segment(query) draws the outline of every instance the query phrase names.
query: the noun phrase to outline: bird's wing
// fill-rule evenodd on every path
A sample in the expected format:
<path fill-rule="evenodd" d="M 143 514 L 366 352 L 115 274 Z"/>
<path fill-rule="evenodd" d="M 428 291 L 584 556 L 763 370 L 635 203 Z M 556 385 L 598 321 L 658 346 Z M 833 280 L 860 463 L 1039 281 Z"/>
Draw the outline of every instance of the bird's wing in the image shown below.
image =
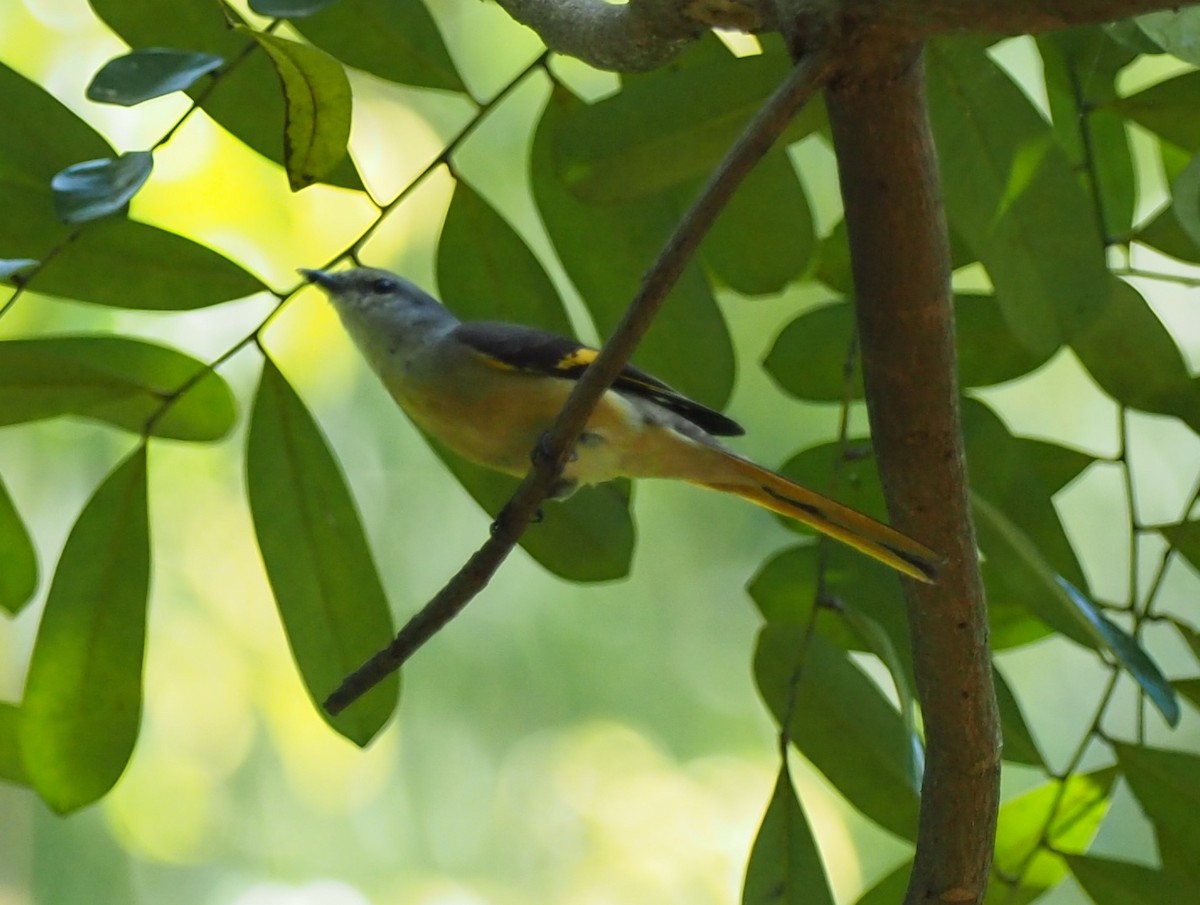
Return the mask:
<path fill-rule="evenodd" d="M 500 322 L 468 322 L 455 327 L 453 337 L 472 349 L 483 361 L 496 368 L 577 380 L 599 353 L 594 349 L 567 338 L 531 327 Z M 713 436 L 739 436 L 745 430 L 732 419 L 681 394 L 664 382 L 633 366 L 626 366 L 614 381 L 613 388 L 624 394 L 649 400 L 682 416 Z"/>

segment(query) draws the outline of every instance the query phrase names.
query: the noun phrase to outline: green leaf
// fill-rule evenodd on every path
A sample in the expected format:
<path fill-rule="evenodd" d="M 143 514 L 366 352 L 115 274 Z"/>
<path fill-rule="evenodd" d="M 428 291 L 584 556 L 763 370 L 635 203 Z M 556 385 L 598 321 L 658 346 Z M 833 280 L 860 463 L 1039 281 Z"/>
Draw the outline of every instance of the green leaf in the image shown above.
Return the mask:
<path fill-rule="evenodd" d="M 1051 130 L 1026 97 L 981 48 L 959 41 L 931 41 L 927 51 L 930 114 L 941 155 L 942 178 L 947 210 L 954 227 L 986 267 L 1010 330 L 1031 353 L 1047 356 L 1088 324 L 1107 304 L 1108 273 L 1093 210 Z"/>
<path fill-rule="evenodd" d="M 574 197 L 555 176 L 551 154 L 563 118 L 581 105 L 565 88 L 556 87 L 537 127 L 531 155 L 531 177 L 534 196 L 548 232 L 563 265 L 590 310 L 602 338 L 611 333 L 678 218 L 678 211 L 670 199 L 648 198 L 629 203 L 591 206 Z M 688 265 L 635 356 L 635 362 L 708 406 L 720 408 L 730 395 L 734 373 L 734 355 L 728 327 L 698 266 Z"/>
<path fill-rule="evenodd" d="M 39 265 L 40 261 L 29 258 L 18 258 L 16 259 L 0 259 L 0 281 L 7 281 L 14 282 L 13 278 L 16 277 L 26 271 Z"/>
<path fill-rule="evenodd" d="M 785 150 L 778 147 L 768 152 L 756 165 L 721 212 L 700 247 L 699 253 L 704 263 L 727 285 L 738 292 L 749 295 L 775 294 L 804 274 L 816 250 L 815 229 L 807 195 Z M 701 183 L 697 182 L 675 190 L 674 194 L 683 209 L 699 194 Z"/>
<path fill-rule="evenodd" d="M 1175 525 L 1162 528 L 1161 532 L 1171 545 L 1179 551 L 1195 568 L 1200 569 L 1200 520 L 1194 520 Z M 1200 648 L 1194 648 L 1197 652 L 1197 656 L 1200 657 Z"/>
<path fill-rule="evenodd" d="M 986 905 L 1026 905 L 1060 882 L 1067 872 L 1067 867 L 1059 853 L 1085 852 L 1107 811 L 1117 771 L 1111 767 L 1091 773 L 1071 775 L 1064 784 L 1053 781 L 1005 802 L 1000 808 L 995 847 L 994 867 L 984 901 Z M 1018 878 L 1014 886 L 1007 885 L 1000 877 Z"/>
<path fill-rule="evenodd" d="M 1200 72 L 1193 71 L 1165 80 L 1127 97 L 1111 102 L 1112 109 L 1171 143 L 1192 152 L 1200 151 L 1200 123 L 1194 114 L 1200 101 Z"/>
<path fill-rule="evenodd" d="M 1002 756 L 1007 761 L 1047 769 L 1045 762 L 1021 711 L 1018 701 L 1004 677 L 998 669 L 993 669 L 993 676 L 1003 736 Z"/>
<path fill-rule="evenodd" d="M 19 730 L 21 715 L 19 707 L 7 702 L 0 702 L 0 781 L 22 786 L 29 786 L 29 781 L 21 757 L 19 743 Z"/>
<path fill-rule="evenodd" d="M 50 181 L 54 174 L 78 160 L 111 156 L 114 152 L 94 130 L 37 85 L 0 64 L 0 88 L 7 127 L 4 142 L 0 143 L 0 211 L 0 246 L 7 255 L 40 260 L 51 248 L 60 248 L 53 267 L 43 267 L 27 280 L 32 291 L 120 307 L 165 310 L 188 310 L 248 295 L 265 288 L 259 280 L 212 250 L 170 232 L 122 218 L 109 218 L 89 223 L 72 242 L 66 239 L 74 232 L 56 217 Z"/>
<path fill-rule="evenodd" d="M 250 0 L 249 5 L 252 10 L 260 15 L 276 18 L 304 17 L 313 15 L 331 4 L 335 0 Z"/>
<path fill-rule="evenodd" d="M 1145 411 L 1177 417 L 1200 434 L 1200 380 L 1193 378 L 1174 339 L 1138 291 L 1123 281 L 1113 280 L 1110 293 L 1111 303 L 1101 315 L 1075 337 L 1071 344 L 1083 365 L 1106 393 L 1124 405 Z"/>
<path fill-rule="evenodd" d="M 387 601 L 352 498 L 341 471 L 315 420 L 269 358 L 265 363 L 246 444 L 247 491 L 260 551 L 294 658 L 311 697 L 322 717 L 339 733 L 364 747 L 391 717 L 398 700 L 399 676 L 391 675 L 336 717 L 330 717 L 320 705 L 352 671 L 390 643 L 395 634 Z"/>
<path fill-rule="evenodd" d="M 298 191 L 316 182 L 325 181 L 347 156 L 347 145 L 350 135 L 352 99 L 349 81 L 342 66 L 335 58 L 314 47 L 245 28 L 246 33 L 259 43 L 274 63 L 285 99 L 284 162 L 292 191 Z"/>
<path fill-rule="evenodd" d="M 0 480 L 0 608 L 12 615 L 19 613 L 32 597 L 37 588 L 38 580 L 38 566 L 36 552 L 31 538 L 2 480 Z"/>
<path fill-rule="evenodd" d="M 1190 753 L 1117 743 L 1113 747 L 1126 780 L 1154 827 L 1164 867 L 1197 876 L 1195 852 L 1200 850 L 1200 826 L 1195 819 L 1200 807 L 1200 756 Z"/>
<path fill-rule="evenodd" d="M 1174 212 L 1176 220 L 1193 247 L 1200 241 L 1200 153 L 1192 158 L 1180 173 L 1171 182 L 1171 208 Z"/>
<path fill-rule="evenodd" d="M 789 688 L 799 668 L 788 734 L 795 746 L 820 770 L 851 804 L 880 825 L 903 838 L 915 839 L 917 811 L 917 792 L 911 780 L 909 737 L 899 713 L 890 705 L 874 683 L 842 652 L 819 636 L 812 637 L 804 647 L 805 627 L 785 624 L 767 624 L 760 633 L 753 666 L 760 693 L 778 722 L 783 722 L 788 709 Z"/>
<path fill-rule="evenodd" d="M 1134 863 L 1090 856 L 1073 855 L 1065 859 L 1076 879 L 1096 905 L 1160 905 L 1200 901 L 1200 884 L 1195 879 L 1179 874 Z"/>
<path fill-rule="evenodd" d="M 224 379 L 198 361 L 176 350 L 125 337 L 96 335 L 14 339 L 0 342 L 0 426 L 68 415 L 100 420 L 139 434 L 182 385 L 203 374 L 150 428 L 154 435 L 176 439 L 200 441 L 220 440 L 234 426 L 236 415 L 232 394 Z"/>
<path fill-rule="evenodd" d="M 55 174 L 51 181 L 56 214 L 67 224 L 77 224 L 101 218 L 122 211 L 148 178 L 153 167 L 153 155 L 146 150 L 123 154 L 116 158 L 97 159 L 74 164 Z"/>
<path fill-rule="evenodd" d="M 309 18 L 292 24 L 312 43 L 336 57 L 344 63 L 389 81 L 426 88 L 463 92 L 467 90 L 449 54 L 439 31 L 425 4 L 416 0 L 339 0 Z"/>
<path fill-rule="evenodd" d="M 228 5 L 214 3 L 210 0 L 172 0 L 170 16 L 163 16 L 161 0 L 88 0 L 94 11 L 106 24 L 132 47 L 182 47 L 213 54 L 231 60 L 241 57 L 251 39 L 242 32 L 229 28 L 229 17 L 235 22 L 241 21 Z M 214 86 L 192 86 L 187 93 L 194 99 L 200 99 L 204 111 L 216 122 L 259 154 L 284 165 L 284 148 L 280 138 L 285 123 L 285 106 L 274 67 L 265 54 L 251 54 L 230 71 L 221 74 Z M 330 184 L 358 190 L 364 188 L 350 158 L 346 155 L 324 181 Z M 103 154 L 77 155 L 76 160 Z"/>
<path fill-rule="evenodd" d="M 746 905 L 833 905 L 834 900 L 815 840 L 801 804 L 795 793 L 785 759 L 782 763 L 771 799 L 750 853 L 741 902 Z"/>
<path fill-rule="evenodd" d="M 783 328 L 764 362 L 764 367 L 785 391 L 797 398 L 818 401 L 840 402 L 844 395 L 844 366 L 854 326 L 854 312 L 851 302 L 836 301 L 807 310 Z M 1034 354 L 1023 346 L 1008 328 L 1001 307 L 994 296 L 963 293 L 955 295 L 955 319 L 960 385 L 964 387 L 988 386 L 1014 379 L 1038 368 L 1048 359 L 1049 354 Z M 856 359 L 851 391 L 851 399 L 863 399 L 861 363 Z"/>
<path fill-rule="evenodd" d="M 1133 234 L 1132 239 L 1171 257 L 1190 263 L 1200 263 L 1200 246 L 1183 227 L 1177 214 L 1176 205 L 1169 203 L 1159 209 L 1153 217 Z"/>
<path fill-rule="evenodd" d="M 635 532 L 629 509 L 629 483 L 621 481 L 581 489 L 566 501 L 549 501 L 542 507 L 543 519 L 528 529 L 520 540 L 520 546 L 548 571 L 570 581 L 585 582 L 609 581 L 625 577 L 628 573 L 635 541 Z M 519 486 L 516 479 L 466 461 L 426 435 L 427 441 L 466 490 L 489 515 L 495 517 Z"/>
<path fill-rule="evenodd" d="M 620 92 L 593 104 L 576 104 L 562 110 L 552 141 L 550 159 L 561 182 L 576 197 L 594 203 L 613 204 L 656 195 L 672 187 L 709 174 L 771 92 L 786 78 L 791 65 L 785 55 L 765 54 L 738 58 L 720 51 L 693 65 L 663 68 L 650 75 L 627 80 Z M 824 123 L 824 110 L 820 104 L 809 104 L 791 124 L 780 145 L 801 139 Z"/>
<path fill-rule="evenodd" d="M 150 562 L 145 449 L 142 445 L 107 477 L 87 504 L 70 533 L 51 584 L 30 663 L 21 710 L 20 739 L 23 762 L 31 785 L 51 808 L 62 814 L 96 801 L 114 785 L 125 768 L 138 735 Z"/>
<path fill-rule="evenodd" d="M 1200 678 L 1172 680 L 1172 686 L 1176 692 L 1190 702 L 1196 709 L 1200 710 Z"/>
<path fill-rule="evenodd" d="M 1189 63 L 1200 66 L 1200 11 L 1189 9 L 1188 10 L 1153 12 L 1138 16 L 1135 20 L 1138 26 L 1151 40 L 1165 51 Z"/>
<path fill-rule="evenodd" d="M 541 264 L 520 235 L 467 183 L 460 179 L 456 185 L 438 243 L 437 256 L 438 284 L 443 300 L 463 320 L 505 320 L 531 325 L 563 335 L 571 335 L 571 324 L 557 291 Z"/>
<path fill-rule="evenodd" d="M 98 71 L 86 89 L 86 97 L 94 102 L 128 106 L 133 106 L 154 98 L 185 90 L 201 78 L 219 68 L 224 61 L 221 57 L 207 53 L 183 51 L 164 48 L 144 48 L 112 59 Z"/>
<path fill-rule="evenodd" d="M 1056 579 L 1077 609 L 1093 626 L 1122 667 L 1129 673 L 1159 711 L 1170 726 L 1177 726 L 1180 716 L 1179 705 L 1173 688 L 1154 662 L 1136 639 L 1107 619 L 1081 591 L 1060 576 Z"/>
<path fill-rule="evenodd" d="M 912 862 L 910 859 L 883 877 L 861 895 L 854 905 L 894 905 L 904 899 L 912 869 Z"/>

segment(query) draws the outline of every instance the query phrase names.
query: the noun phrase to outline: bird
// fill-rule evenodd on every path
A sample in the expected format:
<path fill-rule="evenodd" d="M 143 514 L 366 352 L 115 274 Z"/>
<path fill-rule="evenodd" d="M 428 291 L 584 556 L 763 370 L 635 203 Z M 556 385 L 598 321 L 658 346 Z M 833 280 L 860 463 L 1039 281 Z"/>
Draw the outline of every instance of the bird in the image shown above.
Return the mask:
<path fill-rule="evenodd" d="M 574 384 L 598 354 L 598 350 L 541 329 L 499 321 L 463 321 L 427 292 L 397 274 L 377 268 L 357 266 L 346 270 L 299 269 L 305 279 L 325 291 L 351 339 L 394 399 L 415 424 L 467 460 L 520 478 L 530 470 L 533 451 L 553 424 Z M 721 438 L 743 435 L 744 429 L 733 419 L 691 399 L 650 374 L 631 365 L 624 368 L 593 411 L 549 497 L 564 500 L 580 486 L 601 483 L 620 477 L 675 479 L 726 492 L 807 525 L 920 582 L 935 582 L 941 558 L 926 546 L 891 527 L 760 466 L 726 447 Z"/>

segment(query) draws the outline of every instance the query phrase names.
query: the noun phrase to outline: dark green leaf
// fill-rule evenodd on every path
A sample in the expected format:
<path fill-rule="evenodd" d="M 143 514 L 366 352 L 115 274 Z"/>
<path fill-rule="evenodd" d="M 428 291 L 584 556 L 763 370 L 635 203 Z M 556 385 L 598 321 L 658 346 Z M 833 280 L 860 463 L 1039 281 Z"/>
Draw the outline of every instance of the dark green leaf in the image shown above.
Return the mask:
<path fill-rule="evenodd" d="M 205 0 L 172 0 L 170 16 L 162 15 L 161 0 L 88 0 L 100 18 L 132 47 L 182 47 L 210 53 L 231 60 L 241 57 L 251 39 L 243 32 L 231 29 L 226 17 L 240 21 L 228 6 Z M 265 53 L 252 53 L 227 73 L 220 73 L 216 86 L 194 86 L 187 92 L 196 100 L 204 90 L 202 108 L 216 122 L 261 155 L 284 165 L 284 147 L 280 137 L 284 130 L 285 106 L 274 67 Z M 324 182 L 361 191 L 362 184 L 350 158 L 346 155 Z M 102 154 L 78 155 L 77 160 Z"/>
<path fill-rule="evenodd" d="M 1173 144 L 1192 152 L 1200 151 L 1200 122 L 1195 115 L 1200 99 L 1200 72 L 1193 71 L 1165 80 L 1127 97 L 1116 100 L 1111 105 L 1114 110 Z"/>
<path fill-rule="evenodd" d="M 788 733 L 793 743 L 857 809 L 890 831 L 910 840 L 916 837 L 917 793 L 912 783 L 909 738 L 899 713 L 886 700 L 878 688 L 845 654 L 817 635 L 804 647 L 805 627 L 785 624 L 767 624 L 760 634 L 753 667 L 760 693 L 778 722 L 785 719 L 790 687 L 800 667 Z"/>
<path fill-rule="evenodd" d="M 0 280 L 5 281 L 12 281 L 13 277 L 20 275 L 23 272 L 37 266 L 40 262 L 36 259 L 24 258 L 19 258 L 15 259 L 0 259 Z"/>
<path fill-rule="evenodd" d="M 123 210 L 150 175 L 153 164 L 153 155 L 145 150 L 123 154 L 116 158 L 97 159 L 74 164 L 55 174 L 51 181 L 56 214 L 66 223 L 76 224 L 98 219 Z"/>
<path fill-rule="evenodd" d="M 1111 791 L 1118 772 L 1112 767 L 1091 773 L 1072 775 L 1065 783 L 1051 782 L 1007 801 L 1001 806 L 996 837 L 994 867 L 985 898 L 985 905 L 1027 905 L 1048 889 L 1058 884 L 1067 872 L 1066 864 L 1057 852 L 1085 852 L 1108 810 Z M 1002 881 L 999 877 L 1017 877 L 1020 881 L 1013 887 Z"/>
<path fill-rule="evenodd" d="M 20 738 L 23 762 L 31 785 L 52 809 L 64 814 L 100 799 L 116 782 L 128 762 L 138 735 L 150 562 L 147 503 L 145 446 L 141 446 L 109 475 L 88 502 L 69 535 L 50 588 L 31 659 L 21 711 Z"/>
<path fill-rule="evenodd" d="M 1159 45 L 1149 38 L 1147 34 L 1138 27 L 1135 19 L 1127 19 L 1103 25 L 1105 30 L 1112 38 L 1136 53 L 1143 54 L 1160 54 L 1164 51 Z"/>
<path fill-rule="evenodd" d="M 114 152 L 94 130 L 37 85 L 0 64 L 0 96 L 4 96 L 5 139 L 0 145 L 0 218 L 0 247 L 9 255 L 40 259 L 50 248 L 61 247 L 53 267 L 43 267 L 28 280 L 31 290 L 119 307 L 182 311 L 252 294 L 263 289 L 262 283 L 238 266 L 208 248 L 164 230 L 119 217 L 90 222 L 73 241 L 66 241 L 73 231 L 56 218 L 50 181 L 55 173 L 81 159 L 111 156 Z"/>
<path fill-rule="evenodd" d="M 535 326 L 563 335 L 571 335 L 571 324 L 557 291 L 541 264 L 520 235 L 465 181 L 458 181 L 443 225 L 437 253 L 438 284 L 444 301 L 458 316 L 466 320 L 504 320 Z"/>
<path fill-rule="evenodd" d="M 1200 520 L 1195 520 L 1163 528 L 1161 532 L 1164 536 L 1195 568 L 1200 569 Z M 1200 657 L 1200 649 L 1197 649 L 1197 656 Z"/>
<path fill-rule="evenodd" d="M 178 91 L 184 91 L 202 77 L 219 68 L 224 61 L 221 57 L 212 54 L 160 48 L 144 48 L 112 59 L 98 71 L 86 89 L 88 99 L 96 102 L 130 106 Z"/>
<path fill-rule="evenodd" d="M 807 400 L 840 402 L 844 395 L 844 365 L 854 325 L 853 305 L 848 302 L 840 301 L 811 309 L 800 315 L 781 331 L 764 363 L 769 374 L 791 395 Z M 1001 309 L 994 296 L 959 294 L 954 297 L 960 385 L 966 387 L 987 386 L 1007 381 L 1031 372 L 1045 362 L 1049 355 L 1029 352 L 1007 327 Z M 850 398 L 861 399 L 863 395 L 860 363 L 856 363 Z"/>
<path fill-rule="evenodd" d="M 1124 117 L 1103 106 L 1116 97 L 1115 84 L 1119 71 L 1138 57 L 1136 53 L 1113 39 L 1101 26 L 1079 26 L 1046 33 L 1037 39 L 1055 131 L 1072 164 L 1078 173 L 1085 192 L 1098 191 L 1107 235 L 1125 235 L 1131 227 L 1137 200 L 1135 170 Z"/>
<path fill-rule="evenodd" d="M 1053 133 L 1025 95 L 981 49 L 957 40 L 931 41 L 927 53 L 931 118 L 941 154 L 942 181 L 948 213 L 957 231 L 986 266 L 1010 330 L 1030 352 L 1046 356 L 1085 327 L 1107 302 L 1108 273 L 1093 210 Z"/>
<path fill-rule="evenodd" d="M 310 16 L 330 5 L 336 0 L 249 0 L 249 6 L 255 12 L 264 16 L 278 18 L 303 17 Z"/>
<path fill-rule="evenodd" d="M 1001 672 L 994 669 L 993 673 L 995 689 L 1003 734 L 1003 759 L 1008 761 L 1046 769 L 1045 762 L 1026 722 L 1016 698 Z"/>
<path fill-rule="evenodd" d="M 1186 10 L 1154 12 L 1138 16 L 1135 20 L 1138 26 L 1152 41 L 1166 52 L 1195 65 L 1200 65 L 1200 11 L 1193 9 Z"/>
<path fill-rule="evenodd" d="M 292 191 L 298 191 L 316 182 L 325 181 L 347 156 L 347 144 L 350 135 L 352 99 L 349 82 L 343 67 L 335 58 L 312 46 L 246 29 L 245 33 L 253 37 L 268 54 L 275 66 L 285 99 L 284 162 Z"/>
<path fill-rule="evenodd" d="M 670 199 L 650 198 L 624 204 L 590 206 L 575 198 L 555 176 L 550 153 L 563 117 L 581 104 L 565 88 L 557 87 L 551 97 L 535 133 L 531 158 L 532 188 L 538 207 L 562 264 L 588 306 L 602 338 L 611 333 L 679 215 Z M 707 405 L 720 408 L 730 395 L 734 372 L 733 349 L 727 326 L 700 269 L 694 264 L 686 268 L 634 358 L 638 364 Z"/>
<path fill-rule="evenodd" d="M 1200 263 L 1200 247 L 1184 229 L 1180 221 L 1174 204 L 1165 204 L 1146 224 L 1139 228 L 1133 236 L 1134 240 L 1155 249 L 1164 254 L 1189 263 Z"/>
<path fill-rule="evenodd" d="M 904 863 L 883 877 L 861 895 L 854 905 L 895 905 L 899 902 L 903 901 L 912 869 L 912 864 L 911 860 Z"/>
<path fill-rule="evenodd" d="M 1190 625 L 1176 618 L 1171 618 L 1170 621 L 1179 633 L 1192 652 L 1194 657 L 1200 660 L 1200 631 L 1198 631 Z"/>
<path fill-rule="evenodd" d="M 1200 756 L 1190 753 L 1116 743 L 1113 747 L 1126 779 L 1149 819 L 1153 824 L 1164 866 L 1197 876 L 1195 853 L 1200 850 L 1200 825 L 1195 818 L 1200 809 Z"/>
<path fill-rule="evenodd" d="M 1200 240 L 1200 153 L 1194 157 L 1173 180 L 1171 186 L 1171 207 L 1180 226 L 1194 247 Z"/>
<path fill-rule="evenodd" d="M 309 41 L 335 56 L 344 63 L 390 81 L 427 88 L 464 92 L 466 88 L 424 3 L 413 0 L 339 0 L 308 19 L 293 23 Z"/>
<path fill-rule="evenodd" d="M 1200 678 L 1190 678 L 1188 679 L 1178 679 L 1172 681 L 1172 687 L 1196 708 L 1200 711 Z"/>
<path fill-rule="evenodd" d="M 1107 619 L 1087 596 L 1060 576 L 1057 580 L 1079 612 L 1090 622 L 1123 668 L 1129 673 L 1171 726 L 1177 725 L 1180 717 L 1179 705 L 1173 688 L 1154 662 L 1134 637 Z"/>
<path fill-rule="evenodd" d="M 29 783 L 21 757 L 19 742 L 19 727 L 21 716 L 19 706 L 6 702 L 0 702 L 0 781 L 28 787 Z"/>
<path fill-rule="evenodd" d="M 786 56 L 767 54 L 738 58 L 725 52 L 709 55 L 701 63 L 659 70 L 651 75 L 627 80 L 620 92 L 593 104 L 575 104 L 562 110 L 552 141 L 550 159 L 563 185 L 578 198 L 595 203 L 618 203 L 659 194 L 667 189 L 709 174 L 769 94 L 787 77 L 790 66 Z M 796 141 L 817 128 L 825 120 L 822 106 L 810 103 L 791 125 L 781 142 Z"/>
<path fill-rule="evenodd" d="M 1134 863 L 1090 856 L 1068 856 L 1066 860 L 1076 879 L 1096 905 L 1165 905 L 1169 903 L 1200 902 L 1200 884 L 1194 878 Z"/>
<path fill-rule="evenodd" d="M 0 480 L 0 608 L 12 615 L 19 613 L 32 597 L 38 585 L 38 566 L 36 552 L 28 532 L 15 507 L 4 483 Z"/>
<path fill-rule="evenodd" d="M 266 360 L 255 404 L 247 444 L 247 491 L 260 550 L 294 658 L 310 695 L 324 719 L 337 731 L 358 745 L 367 745 L 394 712 L 399 694 L 399 676 L 391 675 L 336 717 L 330 717 L 319 704 L 355 669 L 390 643 L 395 633 L 387 601 L 352 498 L 341 471 L 315 421 L 273 362 Z"/>
<path fill-rule="evenodd" d="M 602 485 L 583 488 L 566 501 L 546 503 L 543 507 L 543 518 L 522 535 L 520 545 L 538 562 L 549 571 L 571 581 L 592 582 L 618 579 L 628 575 L 635 539 L 635 531 L 629 511 L 629 486 L 627 482 L 612 482 Z M 515 479 L 466 461 L 427 436 L 431 446 L 462 485 L 487 513 L 494 517 L 513 495 L 518 483 Z"/>
<path fill-rule="evenodd" d="M 802 276 L 814 254 L 816 244 L 813 220 L 806 193 L 785 150 L 776 148 L 765 155 L 745 179 L 718 217 L 700 247 L 701 258 L 719 279 L 736 291 L 747 295 L 759 295 L 779 292 L 790 282 Z M 698 194 L 701 186 L 699 182 L 674 190 L 683 210 Z"/>
<path fill-rule="evenodd" d="M 834 900 L 815 840 L 801 804 L 796 795 L 785 760 L 781 766 L 772 796 L 749 857 L 742 897 L 742 905 L 833 905 Z"/>
<path fill-rule="evenodd" d="M 207 441 L 223 438 L 234 425 L 236 413 L 231 391 L 223 379 L 200 362 L 175 350 L 126 337 L 96 335 L 17 339 L 0 342 L 0 426 L 71 414 L 102 421 L 139 433 L 145 430 L 148 422 L 185 383 L 203 374 L 151 427 L 152 434 L 175 439 Z"/>
<path fill-rule="evenodd" d="M 1080 360 L 1103 390 L 1122 404 L 1145 411 L 1176 416 L 1200 434 L 1200 380 L 1191 377 L 1181 352 L 1171 335 L 1138 291 L 1123 281 L 1113 279 L 1110 290 L 1111 303 L 1087 328 L 1076 335 L 1071 344 Z"/>

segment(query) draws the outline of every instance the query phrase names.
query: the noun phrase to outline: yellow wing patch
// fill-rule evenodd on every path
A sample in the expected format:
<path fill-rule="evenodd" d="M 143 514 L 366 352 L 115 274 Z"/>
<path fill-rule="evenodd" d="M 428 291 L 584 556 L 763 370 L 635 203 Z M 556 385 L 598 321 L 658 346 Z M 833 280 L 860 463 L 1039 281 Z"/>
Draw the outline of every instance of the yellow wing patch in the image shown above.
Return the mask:
<path fill-rule="evenodd" d="M 599 354 L 597 350 L 584 347 L 580 347 L 561 358 L 554 364 L 554 371 L 568 371 L 572 369 L 589 365 L 596 359 Z"/>

